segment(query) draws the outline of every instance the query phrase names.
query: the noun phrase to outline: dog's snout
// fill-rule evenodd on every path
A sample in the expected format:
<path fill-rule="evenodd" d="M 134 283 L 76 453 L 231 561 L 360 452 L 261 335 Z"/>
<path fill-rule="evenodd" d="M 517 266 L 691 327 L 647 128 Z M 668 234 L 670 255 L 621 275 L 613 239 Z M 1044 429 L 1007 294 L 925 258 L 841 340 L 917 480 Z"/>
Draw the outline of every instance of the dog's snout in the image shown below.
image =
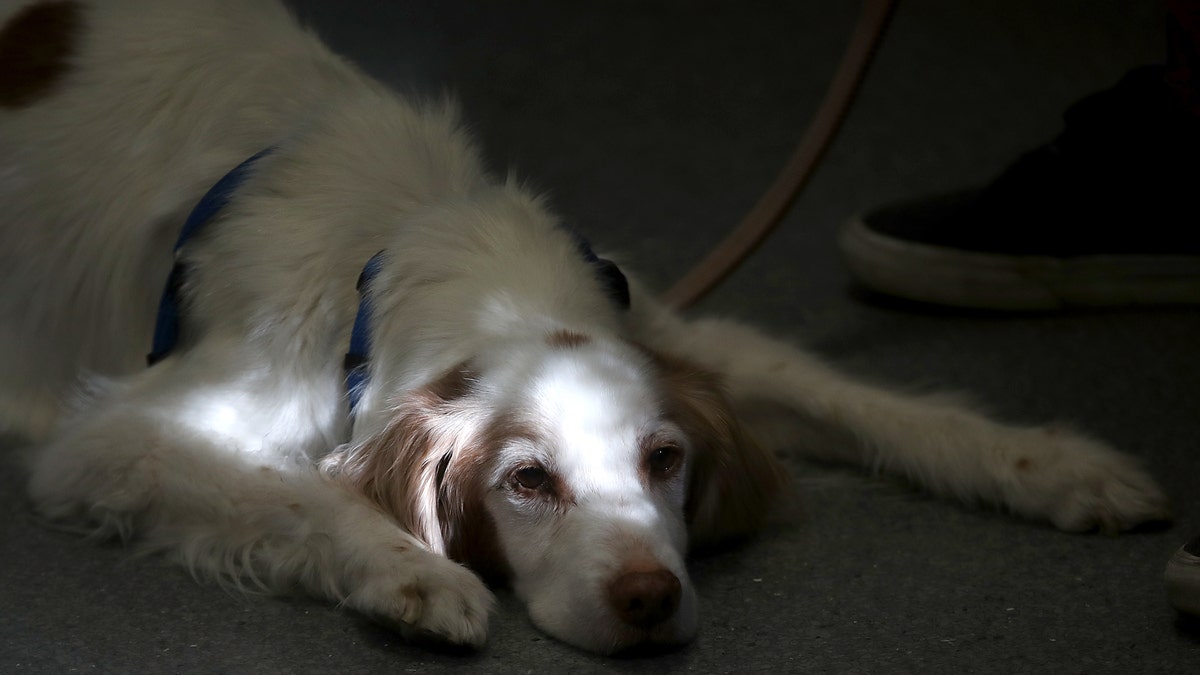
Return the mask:
<path fill-rule="evenodd" d="M 651 571 L 628 571 L 618 575 L 608 586 L 608 597 L 610 604 L 622 621 L 629 625 L 641 628 L 650 628 L 666 621 L 673 617 L 679 605 L 682 591 L 681 583 L 677 576 L 666 569 L 661 568 Z"/>

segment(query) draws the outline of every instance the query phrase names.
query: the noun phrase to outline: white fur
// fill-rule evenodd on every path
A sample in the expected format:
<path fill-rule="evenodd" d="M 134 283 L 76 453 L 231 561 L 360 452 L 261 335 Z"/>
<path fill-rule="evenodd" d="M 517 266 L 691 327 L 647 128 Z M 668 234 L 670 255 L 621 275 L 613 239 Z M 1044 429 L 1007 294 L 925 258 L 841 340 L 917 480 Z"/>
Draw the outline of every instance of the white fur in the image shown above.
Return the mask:
<path fill-rule="evenodd" d="M 499 543 L 489 562 L 504 568 L 538 626 L 567 641 L 595 651 L 690 640 L 696 629 L 695 598 L 683 562 L 688 545 L 752 531 L 781 476 L 777 463 L 742 436 L 736 417 L 757 423 L 772 409 L 808 431 L 775 441 L 791 448 L 803 436 L 809 454 L 897 472 L 938 493 L 996 505 L 1070 529 L 1121 529 L 1166 514 L 1161 492 L 1133 461 L 1102 444 L 1065 431 L 1003 426 L 950 401 L 907 397 L 847 380 L 814 358 L 735 323 L 685 321 L 659 305 L 634 281 L 632 310 L 615 307 L 552 214 L 521 186 L 486 175 L 451 106 L 404 101 L 333 55 L 270 0 L 105 1 L 86 4 L 73 66 L 56 92 L 26 108 L 0 111 L 0 430 L 23 432 L 39 443 L 30 465 L 30 494 L 42 514 L 144 542 L 203 574 L 271 589 L 300 588 L 382 620 L 463 644 L 484 641 L 492 595 L 474 573 L 447 558 L 470 526 Z M 145 369 L 156 303 L 171 264 L 171 245 L 191 205 L 227 170 L 268 145 L 277 149 L 257 165 L 226 211 L 183 251 L 189 268 L 183 341 L 170 358 Z M 341 363 L 357 303 L 355 281 L 365 261 L 382 248 L 388 253 L 375 285 L 370 381 L 352 426 L 348 418 Z M 660 586 L 645 598 L 673 600 L 675 609 L 651 626 L 632 625 L 613 610 L 614 581 L 632 569 L 678 580 L 677 596 Z M 678 450 L 680 465 L 647 479 L 648 448 Z M 530 465 L 548 470 L 556 487 L 528 491 L 514 477 Z M 704 370 L 720 374 L 736 408 L 710 383 Z M 0 22 L 26 3 L 0 2 Z M 553 344 L 563 330 L 580 344 Z"/>

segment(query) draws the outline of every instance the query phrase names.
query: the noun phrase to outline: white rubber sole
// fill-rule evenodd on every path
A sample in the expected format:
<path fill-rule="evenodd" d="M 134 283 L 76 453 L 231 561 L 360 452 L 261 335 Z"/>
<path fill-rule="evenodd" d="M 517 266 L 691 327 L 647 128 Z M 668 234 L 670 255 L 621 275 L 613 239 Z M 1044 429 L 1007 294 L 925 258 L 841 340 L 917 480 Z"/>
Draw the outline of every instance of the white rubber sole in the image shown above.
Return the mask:
<path fill-rule="evenodd" d="M 916 301 L 956 307 L 1009 310 L 1049 310 L 1072 306 L 1086 307 L 1161 304 L 1200 304 L 1200 255 L 1098 255 L 1064 259 L 1038 256 L 1013 256 L 973 252 L 913 243 L 884 236 L 868 228 L 858 216 L 843 228 L 838 241 L 847 265 L 854 277 L 869 289 Z"/>
<path fill-rule="evenodd" d="M 1182 612 L 1200 616 L 1200 558 L 1180 548 L 1169 561 L 1164 574 L 1164 578 L 1168 599 L 1175 608 Z"/>

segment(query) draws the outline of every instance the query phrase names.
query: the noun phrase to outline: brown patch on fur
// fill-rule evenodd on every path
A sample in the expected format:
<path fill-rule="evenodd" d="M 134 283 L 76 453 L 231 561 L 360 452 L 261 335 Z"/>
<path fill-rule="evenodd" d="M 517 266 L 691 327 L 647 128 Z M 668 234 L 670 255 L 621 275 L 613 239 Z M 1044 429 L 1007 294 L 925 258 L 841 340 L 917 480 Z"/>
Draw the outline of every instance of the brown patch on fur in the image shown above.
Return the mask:
<path fill-rule="evenodd" d="M 395 404 L 396 415 L 379 434 L 327 461 L 322 467 L 344 485 L 366 497 L 435 552 L 464 563 L 492 582 L 508 577 L 507 562 L 495 534 L 495 528 L 482 503 L 489 486 L 487 482 L 498 439 L 490 428 L 469 436 L 460 432 L 464 418 L 488 415 L 488 411 L 471 406 L 473 373 L 465 363 L 418 390 L 408 394 Z"/>
<path fill-rule="evenodd" d="M 748 534 L 761 527 L 772 504 L 785 482 L 787 471 L 777 459 L 749 436 L 738 422 L 718 376 L 685 360 L 642 347 L 651 357 L 659 371 L 668 416 L 680 426 L 696 446 L 686 506 L 692 547 L 703 547 Z"/>
<path fill-rule="evenodd" d="M 439 403 L 453 402 L 463 398 L 470 392 L 475 375 L 467 364 L 461 364 L 446 373 L 426 387 L 425 395 L 428 401 Z"/>
<path fill-rule="evenodd" d="M 1028 458 L 1023 457 L 1018 459 L 1015 463 L 1015 468 L 1019 471 L 1028 471 L 1032 466 L 1032 461 Z"/>
<path fill-rule="evenodd" d="M 588 343 L 591 339 L 588 335 L 565 329 L 559 329 L 549 333 L 546 337 L 546 342 L 550 347 L 566 349 L 575 348 Z"/>
<path fill-rule="evenodd" d="M 51 93 L 70 68 L 70 59 L 75 54 L 77 36 L 83 26 L 80 3 L 68 0 L 37 3 L 26 7 L 15 14 L 0 30 L 0 107 L 13 109 L 27 106 Z"/>

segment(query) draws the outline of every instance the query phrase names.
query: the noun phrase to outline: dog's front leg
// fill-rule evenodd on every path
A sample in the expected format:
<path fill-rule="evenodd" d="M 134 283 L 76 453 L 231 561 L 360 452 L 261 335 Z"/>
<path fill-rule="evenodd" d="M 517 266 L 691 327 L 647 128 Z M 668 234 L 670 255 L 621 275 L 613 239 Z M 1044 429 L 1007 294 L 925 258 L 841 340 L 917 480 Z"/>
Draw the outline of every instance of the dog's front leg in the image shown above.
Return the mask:
<path fill-rule="evenodd" d="M 716 320 L 684 321 L 648 297 L 635 299 L 634 329 L 639 339 L 699 363 L 722 374 L 751 430 L 789 428 L 801 431 L 803 435 L 766 440 L 782 442 L 820 459 L 848 462 L 899 474 L 932 491 L 969 502 L 982 501 L 1001 506 L 1026 517 L 1048 520 L 1063 530 L 1120 530 L 1169 516 L 1166 500 L 1158 486 L 1133 459 L 1096 440 L 1054 426 L 1026 427 L 1002 424 L 985 417 L 949 397 L 904 395 L 849 379 L 812 356 L 736 322 Z M 762 414 L 773 411 L 787 417 L 792 426 L 777 426 L 778 417 Z"/>
<path fill-rule="evenodd" d="M 282 457 L 266 440 L 272 433 L 249 434 L 244 427 L 265 413 L 278 416 L 285 406 L 276 398 L 268 410 L 260 409 L 262 386 L 205 380 L 202 370 L 187 371 L 167 361 L 94 403 L 90 409 L 33 454 L 29 491 L 37 509 L 51 519 L 79 524 L 102 534 L 115 534 L 164 553 L 200 574 L 239 586 L 282 591 L 298 587 L 314 595 L 330 599 L 387 624 L 435 636 L 452 643 L 478 645 L 485 640 L 492 595 L 474 573 L 427 548 L 372 505 L 320 475 L 303 457 Z M 295 434 L 302 421 L 286 425 Z M 159 369 L 176 371 L 164 378 Z"/>

